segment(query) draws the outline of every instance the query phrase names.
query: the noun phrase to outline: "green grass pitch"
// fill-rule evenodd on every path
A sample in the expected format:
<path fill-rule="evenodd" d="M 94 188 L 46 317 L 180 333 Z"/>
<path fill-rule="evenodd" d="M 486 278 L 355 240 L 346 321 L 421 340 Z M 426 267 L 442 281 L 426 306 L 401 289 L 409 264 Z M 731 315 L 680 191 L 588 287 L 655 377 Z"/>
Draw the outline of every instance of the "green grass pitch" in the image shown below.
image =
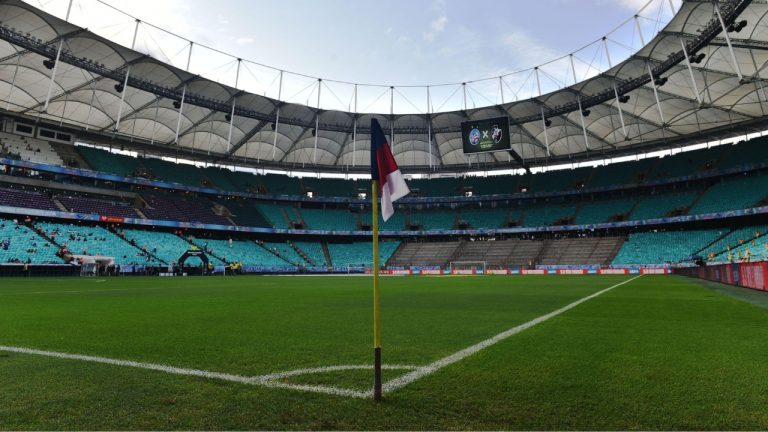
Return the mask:
<path fill-rule="evenodd" d="M 681 277 L 645 276 L 628 282 L 563 313 L 385 395 L 381 404 L 365 399 L 271 387 L 129 367 L 0 350 L 0 430 L 21 429 L 768 429 L 768 309 L 744 302 Z M 361 277 L 108 278 L 106 279 L 0 279 L 0 345 L 165 365 L 251 377 L 299 369 L 372 364 L 372 279 Z M 629 276 L 382 277 L 383 363 L 421 367 L 621 282 Z M 279 383 L 362 390 L 371 388 L 372 372 L 363 368 L 281 377 Z M 384 381 L 393 380 L 408 370 L 384 370 Z"/>

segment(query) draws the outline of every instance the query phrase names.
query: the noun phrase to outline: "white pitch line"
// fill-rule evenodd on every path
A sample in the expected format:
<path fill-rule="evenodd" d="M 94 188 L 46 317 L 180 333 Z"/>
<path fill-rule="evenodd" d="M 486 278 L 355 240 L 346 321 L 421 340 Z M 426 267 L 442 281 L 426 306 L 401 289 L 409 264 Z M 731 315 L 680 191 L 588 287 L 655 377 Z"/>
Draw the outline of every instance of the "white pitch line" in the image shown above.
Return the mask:
<path fill-rule="evenodd" d="M 609 287 L 598 292 L 578 300 L 554 311 L 512 328 L 483 341 L 434 362 L 430 364 L 419 368 L 400 377 L 383 384 L 382 389 L 385 392 L 390 392 L 403 387 L 429 375 L 449 365 L 462 360 L 482 350 L 514 335 L 561 314 L 587 301 L 603 294 L 617 287 L 632 281 L 643 275 L 639 275 L 632 278 Z"/>
<path fill-rule="evenodd" d="M 304 384 L 295 384 L 279 381 L 280 379 L 309 374 L 348 370 L 373 369 L 373 365 L 346 365 L 301 369 L 251 377 L 196 369 L 182 368 L 166 365 L 76 354 L 0 345 L 0 351 L 10 352 L 71 360 L 75 360 L 116 366 L 137 368 L 177 375 L 190 376 L 221 380 L 249 385 L 257 385 L 272 388 L 279 388 L 357 398 L 372 398 L 372 391 L 360 391 L 336 387 Z M 401 365 L 383 365 L 382 368 L 386 370 L 412 370 L 418 368 L 415 366 Z"/>

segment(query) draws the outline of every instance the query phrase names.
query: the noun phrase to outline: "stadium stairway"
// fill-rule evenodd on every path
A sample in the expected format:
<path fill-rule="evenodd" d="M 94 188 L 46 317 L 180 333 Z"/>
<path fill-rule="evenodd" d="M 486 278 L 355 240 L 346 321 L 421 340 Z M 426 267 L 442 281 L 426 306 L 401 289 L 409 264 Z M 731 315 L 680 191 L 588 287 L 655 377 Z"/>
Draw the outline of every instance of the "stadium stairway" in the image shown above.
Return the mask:
<path fill-rule="evenodd" d="M 63 160 L 67 166 L 73 166 L 82 169 L 92 169 L 85 160 L 75 149 L 74 145 L 53 142 L 49 142 L 49 144 L 52 148 L 59 156 Z"/>
<path fill-rule="evenodd" d="M 52 197 L 51 199 L 55 206 L 58 207 L 59 210 L 63 212 L 69 212 L 70 210 L 65 207 L 56 197 Z"/>
<path fill-rule="evenodd" d="M 322 249 L 324 256 L 326 262 L 329 267 L 333 267 L 334 265 L 332 261 L 331 254 L 327 244 L 327 242 L 321 242 Z"/>
<path fill-rule="evenodd" d="M 129 239 L 124 236 L 122 232 L 111 228 L 105 228 L 110 232 L 124 241 L 130 245 L 140 249 L 139 247 L 132 244 Z M 165 260 L 161 259 L 157 254 L 148 249 L 146 253 L 151 257 L 159 262 L 165 264 L 169 264 Z"/>
<path fill-rule="evenodd" d="M 289 240 L 288 239 L 287 243 L 301 258 L 311 266 L 317 266 L 318 264 L 302 249 L 294 242 Z"/>
<path fill-rule="evenodd" d="M 274 243 L 270 243 L 254 242 L 258 247 L 262 248 L 279 259 L 283 261 L 287 264 L 293 265 L 302 264 L 300 263 L 296 263 L 292 262 L 285 256 L 281 252 L 283 248 L 270 247 L 275 245 Z"/>

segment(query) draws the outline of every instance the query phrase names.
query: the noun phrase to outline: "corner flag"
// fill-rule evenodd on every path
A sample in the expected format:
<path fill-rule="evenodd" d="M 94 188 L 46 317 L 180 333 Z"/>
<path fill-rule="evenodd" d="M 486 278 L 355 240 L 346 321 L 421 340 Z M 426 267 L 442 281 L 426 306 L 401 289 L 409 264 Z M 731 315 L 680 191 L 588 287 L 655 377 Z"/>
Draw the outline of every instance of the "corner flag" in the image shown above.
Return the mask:
<path fill-rule="evenodd" d="M 379 262 L 378 195 L 380 190 L 381 196 L 382 217 L 385 222 L 395 213 L 392 203 L 410 192 L 395 161 L 383 131 L 377 120 L 371 119 L 371 137 L 372 217 L 373 274 L 374 296 L 374 382 L 373 397 L 375 401 L 380 401 L 382 397 L 382 378 L 381 371 L 382 367 L 381 350 L 381 324 L 379 310 Z"/>
<path fill-rule="evenodd" d="M 377 181 L 381 192 L 381 211 L 383 220 L 386 221 L 394 214 L 393 202 L 409 193 L 410 191 L 398 167 L 388 144 L 384 133 L 380 125 L 376 119 L 371 119 L 371 175 L 373 181 Z"/>

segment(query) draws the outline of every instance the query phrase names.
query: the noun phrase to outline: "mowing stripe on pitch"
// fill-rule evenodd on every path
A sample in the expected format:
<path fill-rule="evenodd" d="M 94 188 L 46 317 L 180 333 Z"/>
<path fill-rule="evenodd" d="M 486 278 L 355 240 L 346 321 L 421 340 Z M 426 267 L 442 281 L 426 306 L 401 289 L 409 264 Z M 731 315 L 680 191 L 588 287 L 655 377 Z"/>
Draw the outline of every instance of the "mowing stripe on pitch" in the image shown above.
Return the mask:
<path fill-rule="evenodd" d="M 191 376 L 228 381 L 242 384 L 262 386 L 272 388 L 279 388 L 357 398 L 372 398 L 372 390 L 362 391 L 328 386 L 295 384 L 279 380 L 296 376 L 346 370 L 373 369 L 373 365 L 343 365 L 301 369 L 256 376 L 246 376 L 158 364 L 93 356 L 0 345 L 0 351 L 65 359 L 144 369 L 178 375 Z M 381 365 L 384 370 L 412 370 L 402 376 L 383 384 L 383 392 L 394 391 L 429 375 L 444 367 L 462 360 L 482 350 L 514 335 L 563 313 L 585 302 L 642 276 L 640 275 L 619 283 L 571 303 L 559 309 L 512 328 L 497 335 L 427 365 L 419 367 L 406 365 Z"/>
<path fill-rule="evenodd" d="M 482 350 L 514 335 L 561 314 L 587 301 L 603 294 L 617 287 L 632 281 L 643 275 L 639 275 L 632 278 L 609 287 L 598 292 L 578 300 L 554 311 L 512 328 L 499 334 L 434 362 L 430 364 L 419 368 L 400 377 L 383 384 L 383 392 L 390 392 L 414 382 L 431 374 L 444 367 L 462 360 Z"/>

